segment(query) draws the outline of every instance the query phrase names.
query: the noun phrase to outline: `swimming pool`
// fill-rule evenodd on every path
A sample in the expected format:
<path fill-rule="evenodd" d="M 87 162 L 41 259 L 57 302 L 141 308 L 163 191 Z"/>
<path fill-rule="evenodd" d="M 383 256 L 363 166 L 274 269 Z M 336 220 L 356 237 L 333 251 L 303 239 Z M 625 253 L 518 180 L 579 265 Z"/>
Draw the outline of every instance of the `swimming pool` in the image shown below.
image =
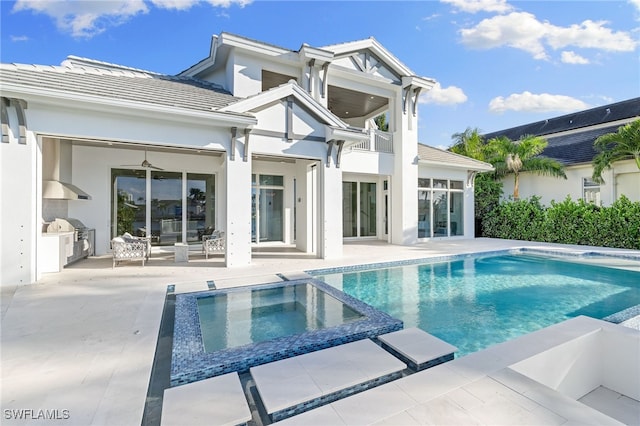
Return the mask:
<path fill-rule="evenodd" d="M 498 255 L 474 255 L 452 260 L 368 270 L 333 273 L 309 271 L 317 278 L 403 321 L 405 327 L 418 327 L 458 347 L 458 357 L 580 315 L 585 315 L 600 319 L 636 305 L 640 304 L 640 272 L 598 266 L 536 255 L 503 253 Z"/>

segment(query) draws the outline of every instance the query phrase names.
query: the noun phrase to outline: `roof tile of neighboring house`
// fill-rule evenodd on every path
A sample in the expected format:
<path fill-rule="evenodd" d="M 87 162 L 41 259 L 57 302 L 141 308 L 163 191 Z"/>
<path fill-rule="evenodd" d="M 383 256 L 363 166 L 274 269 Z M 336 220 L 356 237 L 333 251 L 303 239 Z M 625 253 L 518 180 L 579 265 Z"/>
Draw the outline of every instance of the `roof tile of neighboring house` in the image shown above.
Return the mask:
<path fill-rule="evenodd" d="M 501 136 L 505 136 L 512 140 L 517 140 L 522 136 L 527 135 L 542 136 L 550 143 L 543 153 L 543 156 L 553 158 L 566 165 L 585 163 L 591 162 L 596 153 L 592 145 L 598 137 L 604 134 L 616 132 L 621 122 L 627 122 L 640 117 L 640 98 L 634 98 L 624 101 L 602 106 L 549 119 L 489 133 L 483 135 L 486 140 Z M 607 123 L 617 123 L 608 126 Z"/>
<path fill-rule="evenodd" d="M 544 156 L 555 159 L 561 163 L 566 165 L 571 164 L 587 163 L 592 161 L 597 152 L 593 147 L 594 141 L 600 136 L 608 133 L 612 133 L 616 132 L 619 126 L 615 125 L 591 130 L 587 130 L 577 133 L 563 135 L 555 137 L 551 136 L 546 138 L 549 144 L 544 151 Z"/>
<path fill-rule="evenodd" d="M 494 169 L 490 164 L 448 151 L 443 150 L 422 144 L 418 144 L 418 158 L 421 160 L 436 162 L 465 167 L 471 170 L 477 170 L 488 171 Z"/>
<path fill-rule="evenodd" d="M 139 70 L 122 68 L 111 69 L 87 66 L 45 66 L 14 64 L 0 64 L 0 81 L 37 88 L 44 88 L 115 99 L 140 102 L 210 112 L 233 103 L 240 99 L 233 96 L 218 85 L 190 77 L 181 77 L 150 73 Z"/>

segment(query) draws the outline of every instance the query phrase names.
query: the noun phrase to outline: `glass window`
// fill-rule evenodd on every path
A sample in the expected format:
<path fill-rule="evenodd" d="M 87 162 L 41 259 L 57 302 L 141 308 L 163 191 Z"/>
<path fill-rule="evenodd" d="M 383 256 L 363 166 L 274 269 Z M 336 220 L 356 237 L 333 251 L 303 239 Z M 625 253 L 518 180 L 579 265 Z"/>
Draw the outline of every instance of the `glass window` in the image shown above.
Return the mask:
<path fill-rule="evenodd" d="M 284 187 L 284 177 L 279 175 L 254 175 L 252 177 L 252 219 L 251 223 L 252 231 L 252 242 L 284 241 L 284 190 L 279 188 Z"/>
<path fill-rule="evenodd" d="M 584 201 L 598 205 L 601 205 L 600 192 L 600 185 L 592 180 L 588 178 L 583 178 L 583 197 Z"/>
<path fill-rule="evenodd" d="M 121 235 L 127 232 L 135 236 L 146 236 L 146 170 L 112 169 L 111 173 L 112 183 L 111 222 L 112 226 L 111 235 L 113 237 Z"/>
<path fill-rule="evenodd" d="M 433 189 L 428 189 L 420 188 L 418 191 L 418 238 L 444 237 L 464 235 L 464 181 L 450 181 L 443 179 L 433 179 Z"/>
<path fill-rule="evenodd" d="M 369 236 L 376 236 L 376 226 L 377 222 L 376 217 L 376 183 L 368 183 L 360 182 L 360 237 Z"/>
<path fill-rule="evenodd" d="M 343 196 L 343 237 L 354 237 L 358 236 L 357 231 L 357 215 L 358 211 L 357 206 L 357 182 L 342 182 Z"/>
<path fill-rule="evenodd" d="M 460 192 L 450 192 L 450 235 L 453 236 L 464 235 L 464 194 Z"/>
<path fill-rule="evenodd" d="M 154 242 L 160 245 L 172 245 L 177 242 L 182 242 L 182 173 L 161 171 L 151 171 L 151 229 Z"/>
<path fill-rule="evenodd" d="M 448 187 L 448 181 L 446 180 L 442 180 L 434 179 L 433 182 L 433 188 L 438 189 L 447 189 Z"/>
<path fill-rule="evenodd" d="M 418 187 L 421 188 L 430 188 L 431 186 L 431 179 L 429 178 L 419 178 L 418 181 Z"/>
<path fill-rule="evenodd" d="M 262 186 L 282 186 L 284 185 L 283 176 L 273 175 L 260 175 L 259 178 L 259 184 Z"/>
<path fill-rule="evenodd" d="M 442 191 L 433 191 L 433 216 L 434 224 L 433 237 L 439 237 L 448 236 L 448 192 Z"/>
<path fill-rule="evenodd" d="M 187 176 L 187 241 L 192 242 L 201 241 L 203 236 L 211 234 L 215 229 L 215 179 L 214 175 L 202 174 L 193 174 L 189 173 Z"/>
<path fill-rule="evenodd" d="M 452 181 L 454 180 L 450 181 L 450 187 L 453 191 L 453 189 L 458 190 L 462 190 L 464 189 L 462 181 Z"/>
<path fill-rule="evenodd" d="M 418 191 L 418 238 L 431 238 L 431 191 Z"/>

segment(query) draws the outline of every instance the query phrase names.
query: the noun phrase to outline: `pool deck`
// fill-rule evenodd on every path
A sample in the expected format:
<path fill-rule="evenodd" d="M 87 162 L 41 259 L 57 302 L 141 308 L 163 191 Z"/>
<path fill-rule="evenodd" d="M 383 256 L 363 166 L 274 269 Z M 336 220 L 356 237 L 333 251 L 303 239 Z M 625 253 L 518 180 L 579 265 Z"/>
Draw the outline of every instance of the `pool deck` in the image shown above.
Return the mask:
<path fill-rule="evenodd" d="M 298 277 L 301 271 L 358 264 L 414 259 L 524 247 L 551 248 L 569 252 L 605 251 L 640 256 L 640 251 L 610 249 L 486 239 L 436 241 L 405 247 L 370 241 L 344 244 L 344 255 L 338 259 L 322 260 L 292 252 L 282 253 L 276 249 L 255 252 L 252 266 L 239 268 L 224 268 L 219 258 L 206 259 L 194 251 L 188 263 L 175 264 L 172 256 L 158 252 L 143 268 L 139 263 L 125 263 L 112 270 L 110 256 L 90 258 L 75 264 L 56 274 L 46 274 L 37 284 L 1 287 L 1 344 L 0 348 L 2 424 L 132 425 L 141 423 L 167 286 L 173 283 L 178 291 L 208 290 L 207 282 L 213 280 L 218 288 L 278 281 L 278 274 Z M 439 412 L 445 422 L 457 423 L 456 412 L 442 406 Z M 498 406 L 494 417 L 483 418 L 484 423 L 500 423 L 501 414 Z M 639 269 L 622 260 L 620 267 Z M 42 416 L 54 416 L 59 420 L 43 420 Z M 379 417 L 371 422 L 384 422 L 386 417 Z M 13 419 L 22 415 L 23 420 Z"/>

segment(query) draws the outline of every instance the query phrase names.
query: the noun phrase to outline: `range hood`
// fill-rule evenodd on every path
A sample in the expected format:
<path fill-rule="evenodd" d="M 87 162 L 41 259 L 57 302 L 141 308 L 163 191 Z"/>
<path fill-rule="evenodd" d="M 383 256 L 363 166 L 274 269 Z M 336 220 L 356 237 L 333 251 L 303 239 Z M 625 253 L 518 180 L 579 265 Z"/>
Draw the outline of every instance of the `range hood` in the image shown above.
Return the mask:
<path fill-rule="evenodd" d="M 51 139 L 45 139 L 42 145 L 43 181 L 42 194 L 43 198 L 48 199 L 75 200 L 88 200 L 92 198 L 85 192 L 76 186 L 70 183 L 71 179 L 71 161 L 72 149 L 71 142 L 67 140 Z"/>
<path fill-rule="evenodd" d="M 43 198 L 49 199 L 84 200 L 88 200 L 92 198 L 89 195 L 76 186 L 68 183 L 54 180 L 43 180 Z"/>

